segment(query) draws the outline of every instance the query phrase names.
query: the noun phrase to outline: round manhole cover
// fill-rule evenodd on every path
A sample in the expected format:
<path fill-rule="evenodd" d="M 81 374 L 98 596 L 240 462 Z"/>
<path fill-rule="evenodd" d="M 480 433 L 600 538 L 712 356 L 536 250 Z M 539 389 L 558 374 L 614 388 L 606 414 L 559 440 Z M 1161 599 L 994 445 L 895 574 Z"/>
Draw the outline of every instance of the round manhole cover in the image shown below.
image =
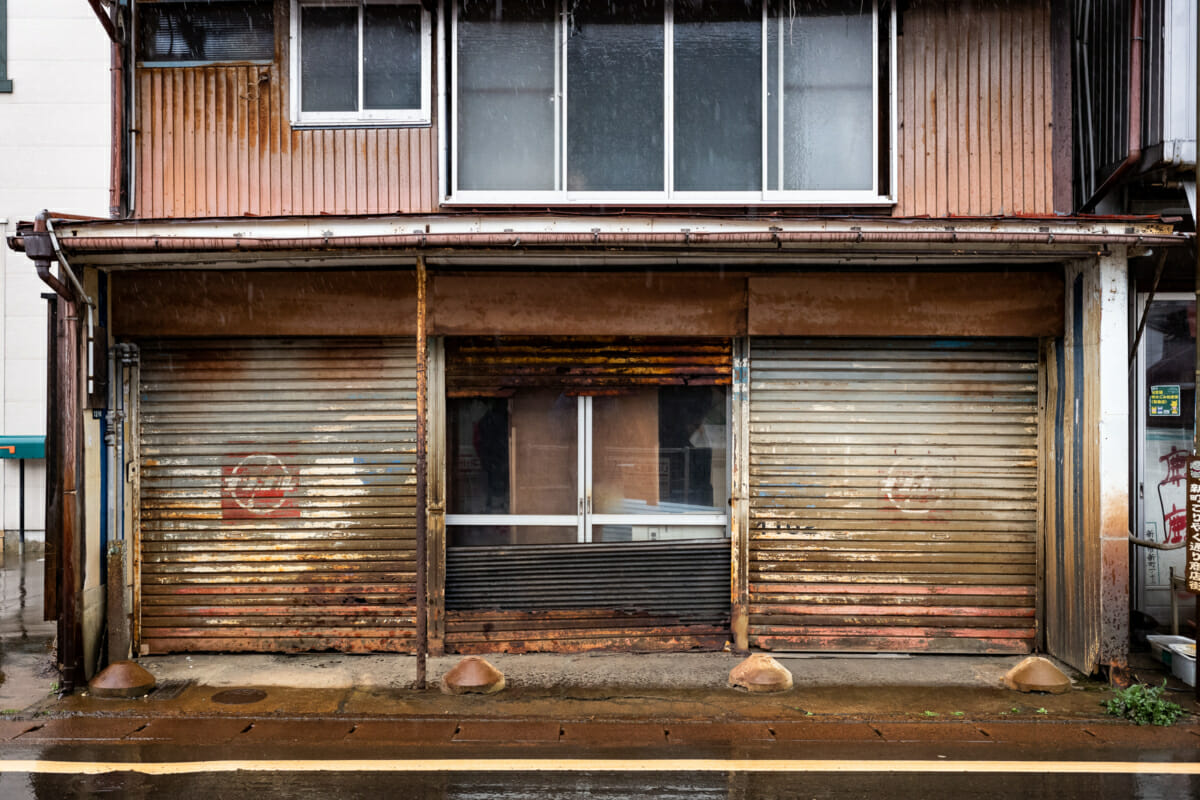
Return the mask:
<path fill-rule="evenodd" d="M 258 702 L 266 697 L 266 692 L 256 689 L 233 689 L 219 692 L 212 697 L 213 702 L 224 704 L 246 704 Z"/>

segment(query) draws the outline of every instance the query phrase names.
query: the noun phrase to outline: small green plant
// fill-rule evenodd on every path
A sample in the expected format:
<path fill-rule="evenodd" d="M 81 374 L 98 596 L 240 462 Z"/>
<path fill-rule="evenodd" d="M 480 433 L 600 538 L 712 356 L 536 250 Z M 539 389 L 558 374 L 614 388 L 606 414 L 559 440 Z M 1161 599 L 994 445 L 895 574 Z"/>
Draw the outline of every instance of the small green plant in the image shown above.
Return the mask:
<path fill-rule="evenodd" d="M 922 713 L 926 717 L 935 717 L 939 716 L 937 712 L 929 711 L 931 710 L 927 710 Z"/>
<path fill-rule="evenodd" d="M 1162 698 L 1166 685 L 1165 679 L 1162 686 L 1153 687 L 1142 684 L 1135 684 L 1123 690 L 1114 690 L 1114 697 L 1103 703 L 1107 714 L 1122 717 L 1140 725 L 1150 724 L 1165 726 L 1173 724 L 1184 712 L 1178 704 Z"/>
<path fill-rule="evenodd" d="M 1043 707 L 1039 707 L 1041 708 L 1036 709 L 1035 713 L 1040 714 L 1048 714 L 1048 710 Z"/>
<path fill-rule="evenodd" d="M 961 711 L 955 711 L 953 712 L 952 712 L 954 716 L 961 717 L 965 715 L 965 712 Z"/>

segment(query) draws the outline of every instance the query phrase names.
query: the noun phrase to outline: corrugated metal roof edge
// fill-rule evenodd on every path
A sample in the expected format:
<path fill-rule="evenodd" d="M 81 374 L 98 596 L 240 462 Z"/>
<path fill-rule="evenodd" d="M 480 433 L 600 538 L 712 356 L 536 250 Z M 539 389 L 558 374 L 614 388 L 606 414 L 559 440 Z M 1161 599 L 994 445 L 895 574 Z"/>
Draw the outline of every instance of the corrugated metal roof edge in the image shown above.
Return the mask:
<path fill-rule="evenodd" d="M 214 252 L 304 250 L 463 248 L 655 246 L 684 249 L 718 247 L 875 243 L 912 246 L 965 244 L 1049 246 L 1091 244 L 1101 245 L 1168 246 L 1186 243 L 1193 235 L 1174 231 L 1175 218 L 1153 216 L 880 218 L 876 217 L 712 217 L 649 215 L 455 215 L 400 215 L 373 217 L 234 218 L 171 220 L 82 220 L 65 218 L 58 226 L 61 248 L 67 252 Z M 23 234 L 29 229 L 22 223 L 9 243 L 14 250 L 23 251 Z"/>

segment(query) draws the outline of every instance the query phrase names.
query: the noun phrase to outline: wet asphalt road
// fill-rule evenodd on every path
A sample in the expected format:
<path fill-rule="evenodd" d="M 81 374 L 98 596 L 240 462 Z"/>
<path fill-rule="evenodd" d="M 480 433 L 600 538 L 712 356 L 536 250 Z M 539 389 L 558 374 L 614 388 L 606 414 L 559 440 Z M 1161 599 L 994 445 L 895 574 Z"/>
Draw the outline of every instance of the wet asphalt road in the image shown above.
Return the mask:
<path fill-rule="evenodd" d="M 0 798 L 146 797 L 219 799 L 224 798 L 426 798 L 468 800 L 543 798 L 653 798 L 659 800 L 702 798 L 959 798 L 1200 798 L 1200 737 L 1181 729 L 1130 729 L 1138 738 L 1091 745 L 1067 744 L 1051 725 L 1033 741 L 1018 741 L 1017 727 L 1004 742 L 961 742 L 963 728 L 923 726 L 933 739 L 864 742 L 804 741 L 764 743 L 714 741 L 685 746 L 524 744 L 512 742 L 417 745 L 383 728 L 367 728 L 372 736 L 361 742 L 300 735 L 287 742 L 276 726 L 269 741 L 211 741 L 199 725 L 193 740 L 105 740 L 95 728 L 93 741 L 49 739 L 11 740 L 0 746 Z M 3 771 L 24 759 L 40 761 L 25 771 Z M 91 764 L 109 771 L 104 774 L 78 774 Z M 37 772 L 60 764 L 69 775 Z M 1181 765 L 1193 774 L 1165 774 Z M 509 733 L 519 736 L 520 726 L 509 722 Z M 691 768 L 679 769 L 679 759 L 690 759 Z M 142 774 L 155 769 L 183 774 Z M 938 740 L 934 730 L 952 733 Z"/>
<path fill-rule="evenodd" d="M 84 797 L 219 798 L 450 798 L 466 800 L 674 798 L 980 798 L 1200 798 L 1200 775 L 1103 773 L 1105 761 L 1171 765 L 1200 761 L 1200 732 L 1193 728 L 1141 729 L 1126 725 L 1056 724 L 1052 721 L 929 723 L 842 721 L 743 722 L 735 724 L 449 719 L 401 720 L 334 718 L 298 720 L 263 717 L 170 718 L 147 709 L 147 716 L 92 716 L 0 720 L 0 799 Z M 54 625 L 40 621 L 40 560 L 30 556 L 0 572 L 0 672 L 23 661 L 44 662 Z M 727 768 L 726 761 L 771 759 L 793 765 L 782 771 Z M 640 761 L 635 771 L 588 766 L 614 758 Z M 1095 762 L 1096 770 L 1070 774 L 1054 761 Z M 682 771 L 668 765 L 689 758 L 706 766 Z M 868 759 L 880 761 L 869 771 L 843 771 Z M 543 758 L 536 772 L 510 761 Z M 424 769 L 433 758 L 448 759 L 438 770 Z M 24 690 L 44 694 L 45 688 L 32 684 Z M 144 774 L 149 767 L 169 774 Z"/>
<path fill-rule="evenodd" d="M 298 798 L 432 798 L 438 800 L 525 800 L 529 798 L 597 799 L 650 798 L 657 800 L 739 800 L 783 798 L 956 798 L 1137 798 L 1171 800 L 1200 797 L 1200 783 L 1195 776 L 1157 775 L 970 774 L 706 773 L 652 773 L 618 774 L 587 772 L 518 773 L 354 773 L 233 772 L 161 776 L 121 773 L 98 775 L 0 774 L 0 797 L 60 799 L 82 797 L 189 798 Z"/>

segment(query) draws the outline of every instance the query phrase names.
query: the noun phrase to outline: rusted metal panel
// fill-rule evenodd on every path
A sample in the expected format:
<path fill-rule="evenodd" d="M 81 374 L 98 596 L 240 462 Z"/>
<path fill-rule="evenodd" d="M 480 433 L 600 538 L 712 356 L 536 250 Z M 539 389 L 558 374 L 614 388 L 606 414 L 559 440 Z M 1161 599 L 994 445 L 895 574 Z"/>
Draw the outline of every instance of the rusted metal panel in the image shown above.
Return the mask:
<path fill-rule="evenodd" d="M 902 34 L 898 39 L 897 89 L 900 114 L 898 203 L 895 216 L 1023 214 L 1047 213 L 1053 210 L 1054 185 L 1051 154 L 1053 143 L 1049 0 L 973 4 L 969 11 L 943 0 L 913 0 L 902 7 Z"/>
<path fill-rule="evenodd" d="M 554 387 L 582 393 L 600 393 L 640 386 L 688 385 L 730 385 L 733 359 L 730 341 L 721 339 L 695 339 L 560 337 L 548 340 L 534 337 L 453 337 L 446 340 L 446 379 L 449 396 L 474 397 L 510 393 L 520 387 Z"/>
<path fill-rule="evenodd" d="M 411 270 L 279 271 L 247 271 L 175 270 L 167 272 L 115 272 L 111 277 L 113 334 L 124 337 L 261 336 L 381 336 L 415 333 L 415 281 Z"/>
<path fill-rule="evenodd" d="M 658 616 L 645 612 L 625 612 L 601 609 L 593 610 L 576 610 L 524 612 L 516 611 L 447 611 L 447 650 L 459 654 L 503 652 L 507 653 L 611 651 L 668 652 L 695 650 L 719 651 L 728 640 L 728 625 L 690 624 L 668 616 Z"/>
<path fill-rule="evenodd" d="M 1096 431 L 1097 407 L 1093 391 L 1088 391 L 1087 368 L 1094 369 L 1094 352 L 1088 353 L 1089 332 L 1094 332 L 1095 322 L 1089 319 L 1096 293 L 1095 279 L 1081 262 L 1069 266 L 1067 274 L 1066 335 L 1056 357 L 1059 397 L 1054 400 L 1057 455 L 1055 480 L 1059 502 L 1054 521 L 1054 534 L 1048 543 L 1047 563 L 1046 634 L 1048 652 L 1089 675 L 1098 668 L 1100 656 L 1100 540 L 1096 516 L 1098 509 L 1096 450 L 1087 431 Z"/>
<path fill-rule="evenodd" d="M 905 272 L 873 273 L 806 273 L 802 275 L 761 276 L 749 278 L 749 326 L 751 335 L 820 336 L 839 331 L 868 336 L 1036 336 L 1061 335 L 1063 283 L 1060 271 L 1049 272 L 1015 272 L 933 273 Z"/>
<path fill-rule="evenodd" d="M 499 333 L 514 335 L 568 336 L 584 331 L 593 335 L 695 336 L 729 336 L 744 334 L 744 277 L 728 274 L 686 274 L 645 271 L 634 275 L 575 274 L 506 275 L 502 274 L 436 275 L 431 279 L 430 299 L 432 332 L 447 335 L 489 335 Z M 581 239 L 570 244 L 588 245 Z"/>
<path fill-rule="evenodd" d="M 750 374 L 750 645 L 767 648 L 968 652 L 1029 652 L 1035 636 L 1038 432 L 1038 356 L 1036 343 L 1013 340 L 820 340 L 752 339 Z"/>
<path fill-rule="evenodd" d="M 133 160 L 137 164 L 134 213 L 143 218 L 403 213 L 428 212 L 437 210 L 437 137 L 433 127 L 367 128 L 351 131 L 292 128 L 289 122 L 286 53 L 272 65 L 214 65 L 198 67 L 142 67 L 136 73 L 136 112 L 139 123 Z"/>
<path fill-rule="evenodd" d="M 445 585 L 446 531 L 445 520 L 446 498 L 446 447 L 443 443 L 447 442 L 444 343 L 440 337 L 430 337 L 428 365 L 429 373 L 428 400 L 429 406 L 429 451 L 430 457 L 427 517 L 428 535 L 428 593 L 430 653 L 438 656 L 445 653 Z"/>
<path fill-rule="evenodd" d="M 151 341 L 142 347 L 139 419 L 140 493 L 139 519 L 141 651 L 299 651 L 312 649 L 410 651 L 414 650 L 415 514 L 415 359 L 411 340 L 298 340 Z"/>

